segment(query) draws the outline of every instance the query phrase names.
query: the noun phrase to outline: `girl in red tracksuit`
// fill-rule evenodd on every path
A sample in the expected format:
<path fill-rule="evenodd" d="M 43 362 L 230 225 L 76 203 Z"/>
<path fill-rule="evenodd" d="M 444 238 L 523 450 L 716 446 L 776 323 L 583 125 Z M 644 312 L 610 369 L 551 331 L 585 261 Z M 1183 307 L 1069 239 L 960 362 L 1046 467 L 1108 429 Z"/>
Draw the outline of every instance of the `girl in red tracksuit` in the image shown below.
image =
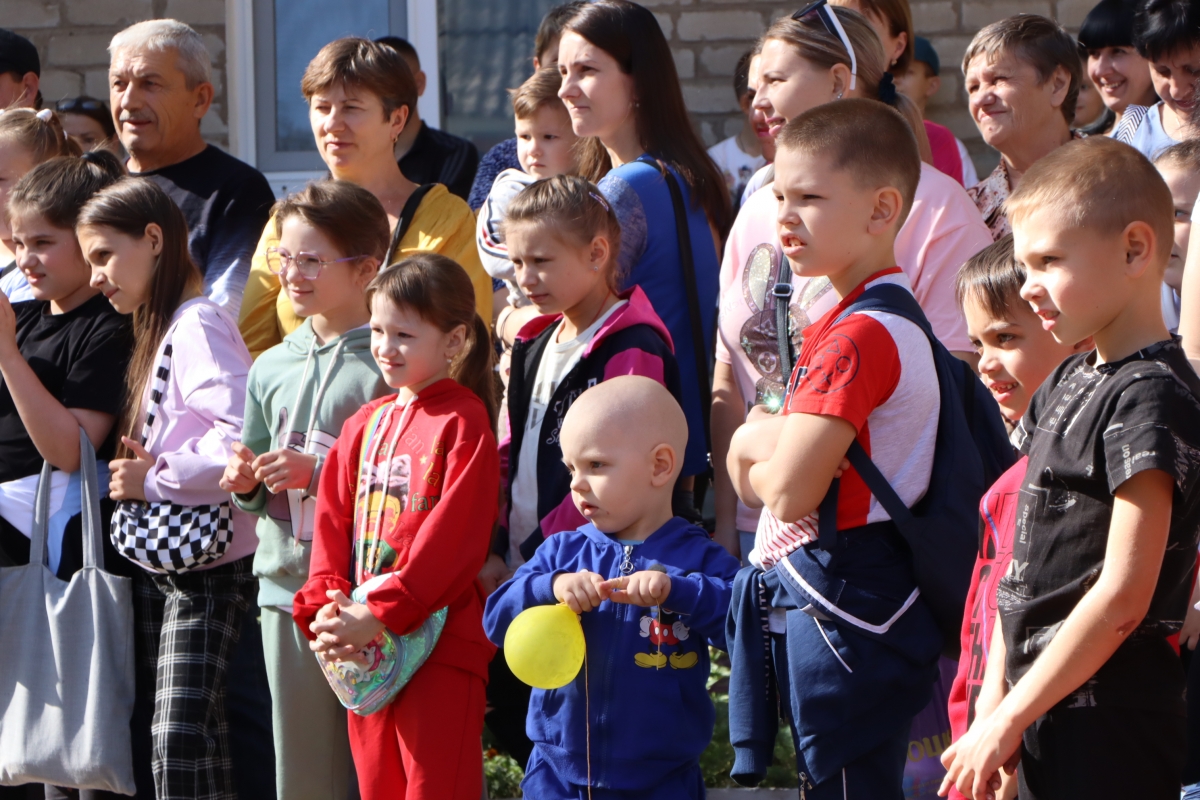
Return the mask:
<path fill-rule="evenodd" d="M 371 310 L 372 353 L 395 395 L 369 403 L 346 422 L 327 459 L 320 479 L 310 577 L 295 599 L 294 617 L 321 657 L 338 660 L 358 652 L 385 628 L 398 635 L 410 634 L 438 609 L 449 608 L 444 628 L 431 655 L 391 704 L 368 716 L 348 713 L 351 746 L 363 800 L 476 800 L 481 794 L 482 758 L 480 745 L 488 663 L 495 651 L 482 630 L 483 594 L 476 578 L 487 556 L 500 493 L 491 346 L 487 328 L 475 312 L 470 279 L 460 266 L 445 257 L 427 253 L 410 257 L 377 277 L 366 291 Z M 353 588 L 386 574 L 361 604 L 349 600 Z"/>

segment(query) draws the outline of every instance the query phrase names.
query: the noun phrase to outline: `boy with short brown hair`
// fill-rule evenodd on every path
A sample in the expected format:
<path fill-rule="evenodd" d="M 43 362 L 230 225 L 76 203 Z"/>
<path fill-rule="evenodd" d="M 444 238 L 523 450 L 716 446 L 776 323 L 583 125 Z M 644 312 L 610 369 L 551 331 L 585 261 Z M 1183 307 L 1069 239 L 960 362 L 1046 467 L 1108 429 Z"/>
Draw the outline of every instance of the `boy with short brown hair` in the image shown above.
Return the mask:
<path fill-rule="evenodd" d="M 802 795 L 810 800 L 881 800 L 901 797 L 911 718 L 928 703 L 942 641 L 933 613 L 915 584 L 911 555 L 891 516 L 855 469 L 840 470 L 843 457 L 857 443 L 908 509 L 930 490 L 941 405 L 940 385 L 933 347 L 921 326 L 902 314 L 853 307 L 864 294 L 890 291 L 911 296 L 909 281 L 895 264 L 894 241 L 912 205 L 921 167 L 915 137 L 902 116 L 877 100 L 847 99 L 821 105 L 789 121 L 778 136 L 774 192 L 779 202 L 778 235 L 793 274 L 828 277 L 841 302 L 807 329 L 782 411 L 773 417 L 757 405 L 731 441 L 727 467 L 739 496 L 749 507 L 764 507 L 750 561 L 735 583 L 728 627 L 732 672 L 730 682 L 730 732 L 735 751 L 734 780 L 756 786 L 770 762 L 778 710 L 774 701 L 775 683 L 792 720 Z M 762 615 L 766 616 L 771 639 L 764 643 Z"/>
<path fill-rule="evenodd" d="M 1180 629 L 1189 598 L 1200 519 L 1196 477 L 1200 472 L 1200 385 L 1179 344 L 1166 330 L 1160 308 L 1160 285 L 1171 251 L 1173 206 L 1169 190 L 1151 164 L 1132 148 L 1102 136 L 1063 145 L 1032 166 L 1006 204 L 1018 260 L 1028 272 L 1021 294 L 1060 344 L 1093 337 L 1096 350 L 1068 358 L 1036 392 L 1015 435 L 1029 464 L 1018 507 L 1012 562 L 998 589 L 999 635 L 994 636 L 973 727 L 942 756 L 948 770 L 942 793 L 953 783 L 964 795 L 982 800 L 999 788 L 999 768 L 1012 772 L 1019 758 L 1020 798 L 1178 798 L 1185 747 L 1183 673 L 1167 637 Z M 1121 758 L 1107 757 L 1119 743 Z"/>

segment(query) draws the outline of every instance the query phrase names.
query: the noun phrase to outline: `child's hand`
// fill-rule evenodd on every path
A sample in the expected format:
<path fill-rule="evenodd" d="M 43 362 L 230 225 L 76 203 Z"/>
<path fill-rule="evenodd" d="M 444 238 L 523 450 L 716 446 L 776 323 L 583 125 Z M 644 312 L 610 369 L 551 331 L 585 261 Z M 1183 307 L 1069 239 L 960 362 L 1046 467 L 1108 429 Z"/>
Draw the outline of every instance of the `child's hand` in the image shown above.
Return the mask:
<path fill-rule="evenodd" d="M 605 597 L 615 603 L 624 603 L 644 607 L 659 606 L 667 599 L 671 589 L 671 579 L 666 573 L 655 570 L 645 570 L 606 581 L 600 585 Z"/>
<path fill-rule="evenodd" d="M 606 597 L 602 589 L 604 579 L 598 574 L 584 570 L 577 573 L 562 573 L 553 580 L 552 588 L 556 599 L 565 604 L 575 613 L 579 614 L 592 610 L 600 605 Z"/>
<path fill-rule="evenodd" d="M 317 635 L 317 640 L 309 644 L 312 650 L 333 656 L 338 660 L 343 660 L 362 649 L 379 635 L 387 627 L 376 618 L 365 604 L 355 603 L 339 590 L 328 590 L 327 595 L 332 602 L 319 611 L 316 620 L 310 626 L 310 630 Z"/>
<path fill-rule="evenodd" d="M 0 357 L 11 356 L 20 356 L 16 336 L 16 320 L 15 313 L 7 297 L 0 293 Z"/>
<path fill-rule="evenodd" d="M 1015 773 L 1021 754 L 1021 731 L 1006 722 L 999 710 L 985 718 L 976 718 L 975 722 L 963 737 L 946 749 L 940 759 L 947 773 L 938 792 L 939 796 L 946 797 L 952 784 L 966 797 L 972 800 L 995 800 L 1002 785 L 1000 769 L 1010 774 Z"/>
<path fill-rule="evenodd" d="M 110 474 L 110 497 L 114 500 L 146 500 L 144 484 L 149 470 L 155 462 L 154 457 L 137 442 L 127 437 L 122 437 L 122 441 L 135 455 L 134 459 L 115 459 L 109 462 Z"/>
<path fill-rule="evenodd" d="M 254 455 L 253 451 L 240 442 L 234 442 L 232 446 L 232 454 L 224 473 L 219 483 L 221 490 L 242 495 L 251 495 L 257 488 L 259 481 L 255 479 L 253 467 Z"/>
<path fill-rule="evenodd" d="M 487 596 L 494 592 L 497 588 L 513 574 L 502 557 L 492 552 L 477 577 L 480 581 Z"/>
<path fill-rule="evenodd" d="M 300 453 L 287 447 L 262 454 L 255 459 L 252 465 L 255 479 L 265 484 L 272 493 L 278 494 L 288 489 L 308 489 L 317 463 L 317 455 Z"/>

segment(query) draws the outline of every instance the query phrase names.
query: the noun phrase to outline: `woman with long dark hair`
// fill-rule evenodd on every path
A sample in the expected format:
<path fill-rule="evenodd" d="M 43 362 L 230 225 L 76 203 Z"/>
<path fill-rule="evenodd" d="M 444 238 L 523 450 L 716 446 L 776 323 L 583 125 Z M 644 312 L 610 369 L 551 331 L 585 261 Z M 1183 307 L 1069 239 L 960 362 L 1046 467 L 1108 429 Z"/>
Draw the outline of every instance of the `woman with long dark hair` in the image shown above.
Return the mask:
<path fill-rule="evenodd" d="M 568 109 L 576 135 L 589 138 L 580 144 L 580 173 L 597 184 L 616 212 L 623 233 L 618 265 L 622 288 L 640 285 L 671 334 L 679 366 L 689 433 L 680 489 L 691 492 L 691 477 L 706 471 L 708 448 L 707 422 L 711 385 L 710 354 L 716 320 L 720 242 L 731 223 L 730 198 L 723 179 L 692 126 L 686 110 L 671 51 L 653 13 L 628 0 L 598 0 L 583 7 L 567 24 L 559 48 L 559 69 L 564 79 L 560 94 Z M 676 507 L 686 507 L 694 501 L 683 493 Z"/>

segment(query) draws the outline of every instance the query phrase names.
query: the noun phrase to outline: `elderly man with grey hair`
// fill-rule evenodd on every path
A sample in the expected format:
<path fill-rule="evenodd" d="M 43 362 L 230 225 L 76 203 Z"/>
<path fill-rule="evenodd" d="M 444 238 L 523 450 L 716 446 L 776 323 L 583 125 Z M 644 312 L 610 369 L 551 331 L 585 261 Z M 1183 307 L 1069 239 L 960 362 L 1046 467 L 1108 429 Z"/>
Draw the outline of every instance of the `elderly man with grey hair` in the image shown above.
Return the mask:
<path fill-rule="evenodd" d="M 209 55 L 201 36 L 188 25 L 174 20 L 158 19 L 136 23 L 115 35 L 110 44 L 110 103 L 118 136 L 130 155 L 128 166 L 131 174 L 148 178 L 159 184 L 181 208 L 189 227 L 189 252 L 204 276 L 204 293 L 237 318 L 253 252 L 267 221 L 274 196 L 265 178 L 257 170 L 204 141 L 199 127 L 213 100 Z"/>

